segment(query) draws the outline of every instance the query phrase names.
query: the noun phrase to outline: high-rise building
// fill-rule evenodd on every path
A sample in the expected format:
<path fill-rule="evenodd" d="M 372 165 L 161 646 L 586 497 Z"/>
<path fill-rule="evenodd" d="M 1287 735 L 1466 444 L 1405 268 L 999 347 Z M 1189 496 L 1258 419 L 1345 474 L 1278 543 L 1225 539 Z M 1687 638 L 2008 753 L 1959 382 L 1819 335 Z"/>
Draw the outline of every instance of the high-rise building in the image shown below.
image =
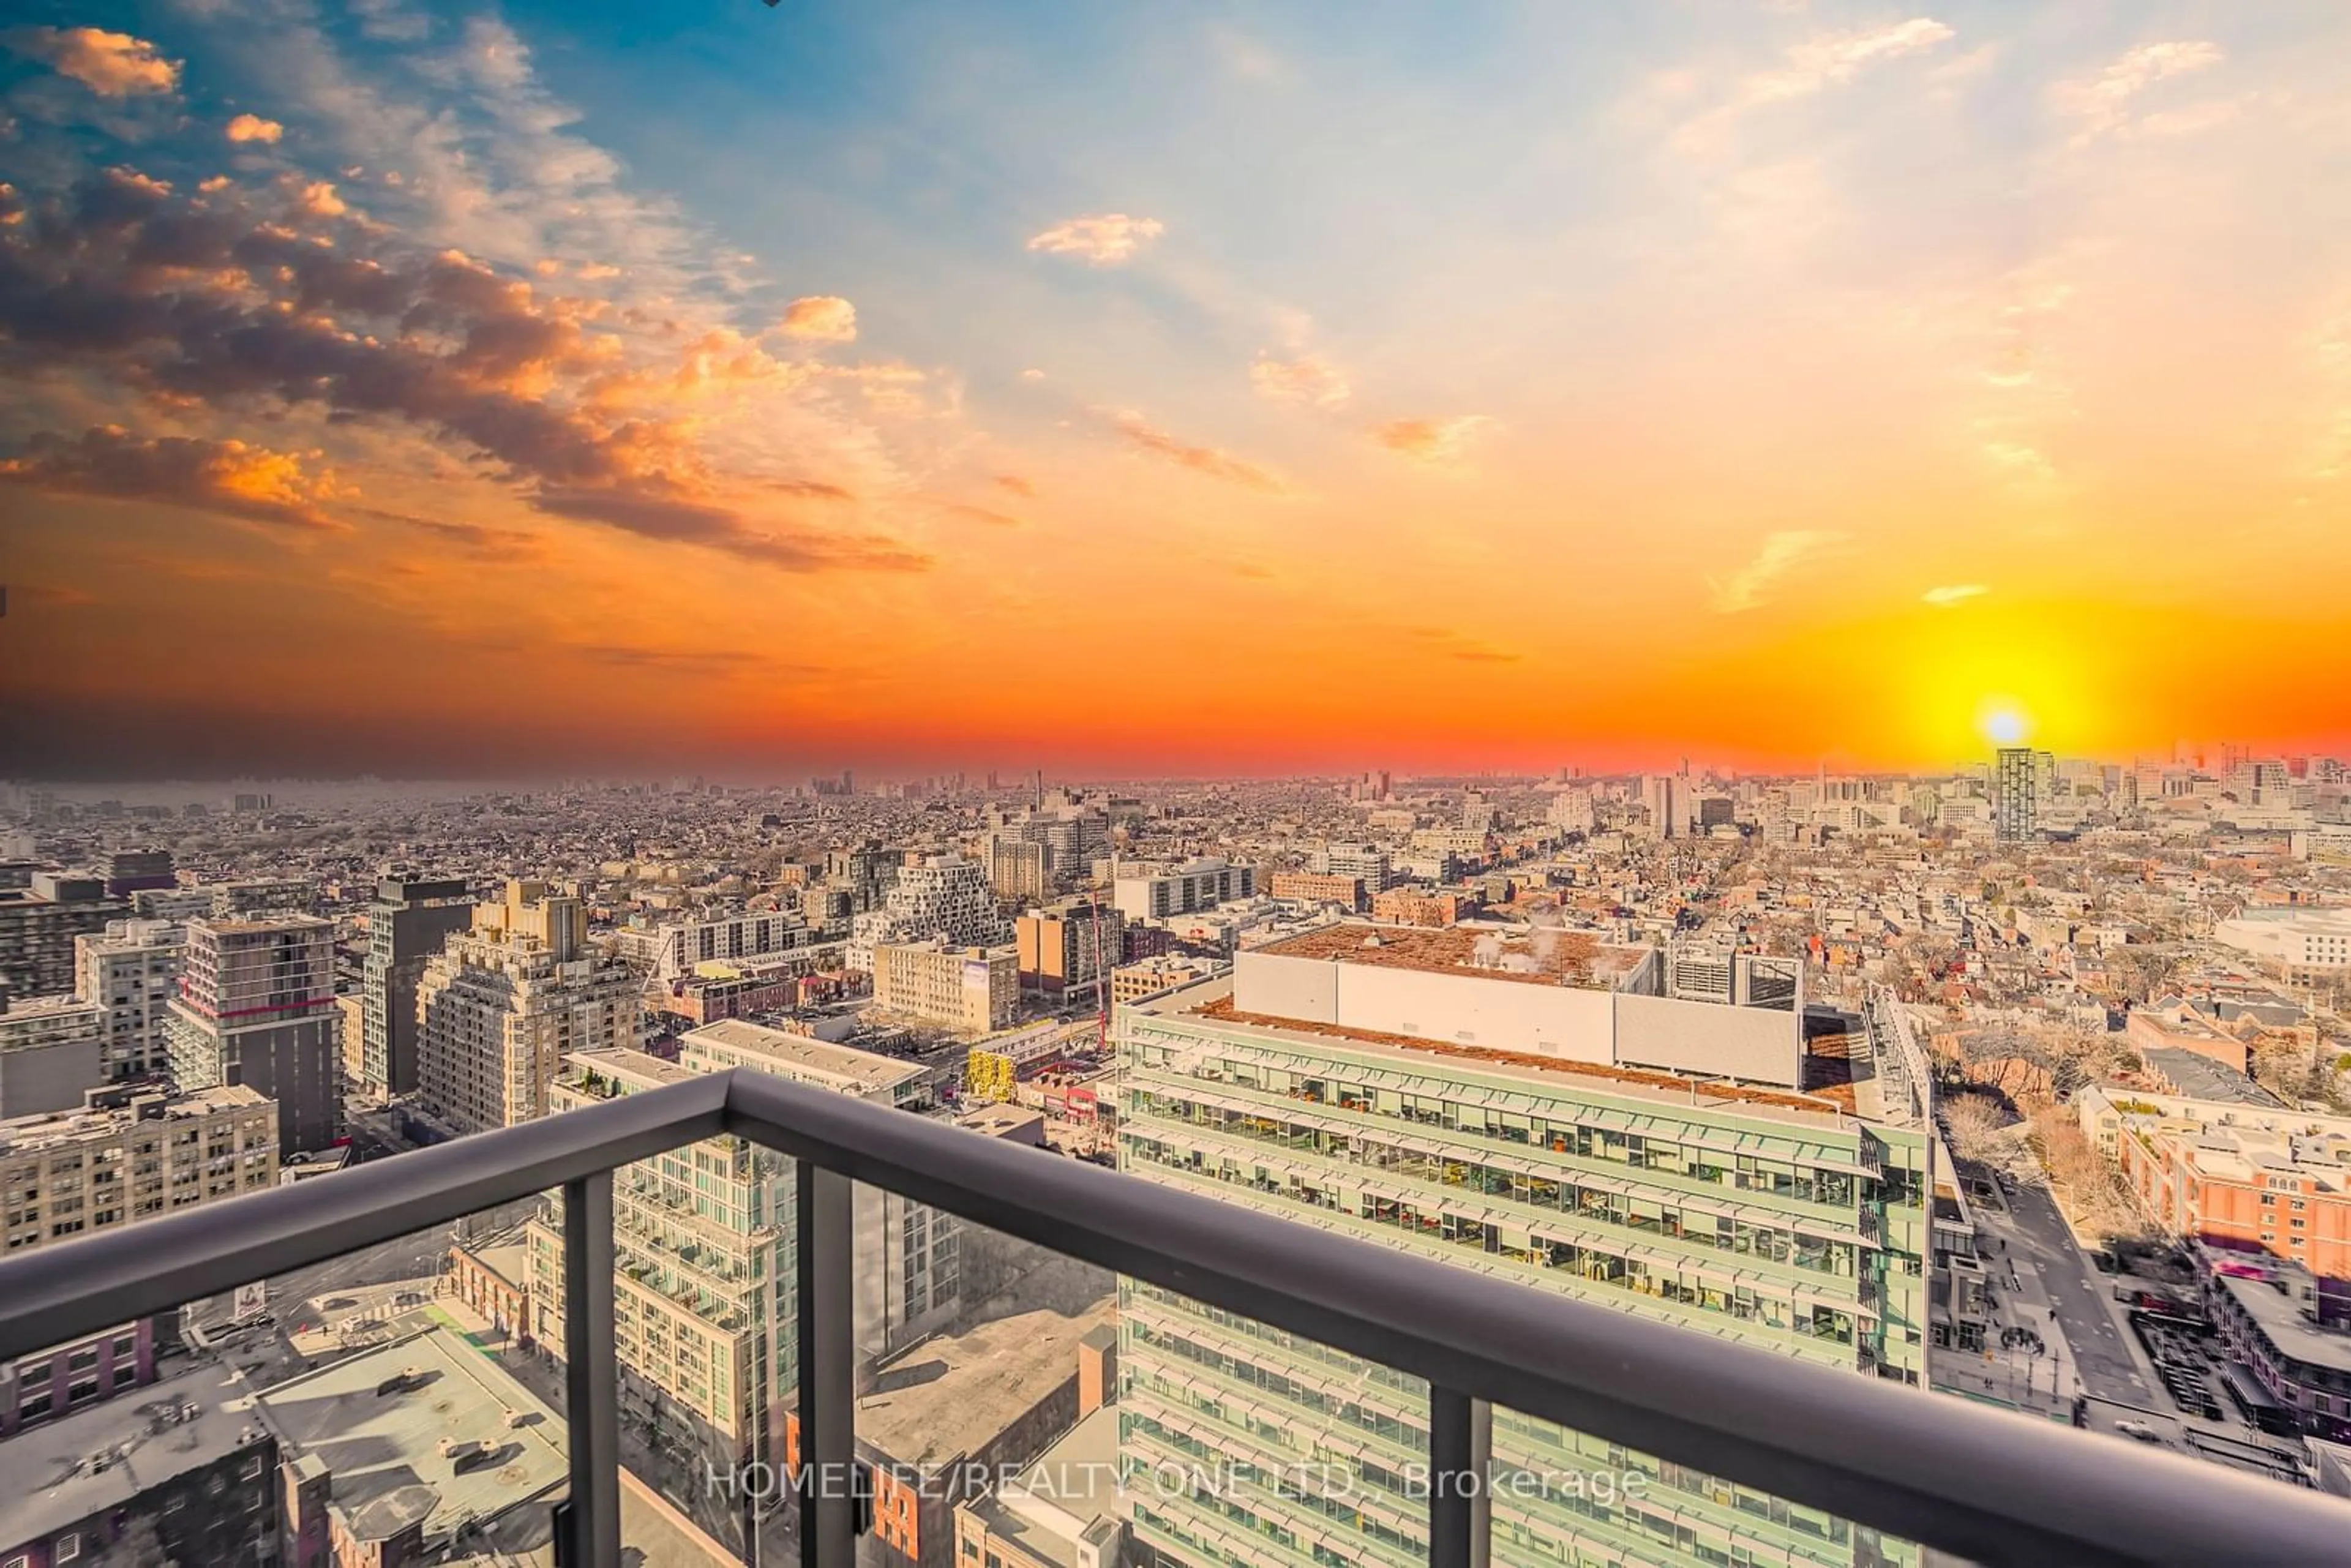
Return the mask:
<path fill-rule="evenodd" d="M 991 835 L 982 843 L 982 861 L 991 890 L 1004 902 L 1016 904 L 1045 898 L 1050 887 L 1047 845 L 999 833 Z"/>
<path fill-rule="evenodd" d="M 615 1332 L 623 1380 L 623 1418 L 687 1435 L 709 1461 L 725 1469 L 755 1458 L 780 1464 L 786 1398 L 797 1385 L 795 1176 L 789 1158 L 746 1140 L 722 1135 L 622 1168 L 614 1177 Z M 747 1067 L 887 1106 L 921 1103 L 926 1073 L 922 1066 L 730 1019 L 685 1033 L 674 1063 L 629 1049 L 573 1054 L 549 1094 L 557 1111 L 688 1080 L 697 1074 Z M 957 1220 L 862 1183 L 852 1224 L 858 1251 L 855 1322 L 862 1358 L 888 1354 L 952 1318 L 960 1303 Z M 558 1213 L 529 1226 L 530 1312 L 538 1344 L 559 1355 L 564 1335 L 563 1233 Z"/>
<path fill-rule="evenodd" d="M 1843 1100 L 1802 1092 L 1802 1012 L 1792 994 L 1742 1007 L 1667 997 L 1656 951 L 1466 931 L 1402 933 L 1351 925 L 1240 953 L 1233 974 L 1121 1009 L 1121 1168 L 1149 1180 L 1826 1366 L 1924 1385 L 1930 1143 L 1922 1104 L 1895 1092 L 1903 1075 L 1884 1071 Z M 1401 1479 L 1427 1459 L 1427 1390 L 1416 1379 L 1133 1281 L 1122 1285 L 1122 1465 L 1142 1470 L 1196 1463 L 1202 1444 L 1239 1483 L 1212 1496 L 1161 1488 L 1128 1494 L 1132 1527 L 1163 1565 L 1262 1562 L 1268 1538 L 1286 1543 L 1282 1560 L 1401 1567 L 1426 1561 L 1426 1499 Z M 1497 1483 L 1489 1490 L 1495 1564 L 1769 1563 L 1844 1568 L 1916 1561 L 1914 1550 L 1840 1519 L 1496 1406 L 1488 1436 L 1498 1472 L 1638 1476 L 1610 1491 Z M 1343 1461 L 1317 1473 L 1299 1455 Z"/>
<path fill-rule="evenodd" d="M 1118 966 L 1123 952 L 1124 915 L 1094 895 L 1077 895 L 1022 915 L 1015 921 L 1020 989 L 1053 1003 L 1097 1005 L 1109 973 Z"/>
<path fill-rule="evenodd" d="M 1012 941 L 1011 924 L 1003 917 L 978 862 L 944 854 L 902 867 L 877 906 L 856 917 L 847 952 L 849 968 L 872 972 L 873 947 L 882 943 L 904 943 L 939 937 L 956 946 L 998 946 Z"/>
<path fill-rule="evenodd" d="M 641 984 L 627 962 L 589 945 L 585 907 L 576 895 L 557 893 L 542 883 L 508 882 L 501 902 L 475 907 L 469 930 L 449 937 L 440 952 L 427 957 L 417 983 L 418 1101 L 428 1113 L 455 1132 L 475 1132 L 533 1120 L 547 1113 L 547 1092 L 565 1056 L 578 1051 L 634 1047 Z"/>
<path fill-rule="evenodd" d="M 2000 841 L 2021 842 L 2033 838 L 2037 803 L 2041 794 L 2036 754 L 2029 747 L 2002 747 L 1998 751 L 1995 778 L 1995 834 Z"/>
<path fill-rule="evenodd" d="M 70 995 L 16 1000 L 0 1010 L 0 1118 L 51 1113 L 78 1104 L 84 1092 L 105 1082 L 105 1012 L 95 1003 Z"/>
<path fill-rule="evenodd" d="M 110 921 L 102 934 L 76 937 L 76 994 L 104 1010 L 104 1072 L 110 1081 L 135 1078 L 164 1071 L 167 1058 L 165 1028 L 188 940 L 185 926 L 174 922 L 149 920 Z"/>
<path fill-rule="evenodd" d="M 874 1005 L 883 1009 L 976 1035 L 1008 1029 L 1017 1019 L 1020 985 L 1017 950 L 1008 945 L 991 948 L 956 946 L 938 937 L 913 943 L 876 945 L 872 974 Z"/>
<path fill-rule="evenodd" d="M 167 1024 L 167 1057 L 171 1078 L 183 1093 L 219 1086 L 247 1086 L 277 1102 L 280 1153 L 313 1152 L 329 1147 L 344 1135 L 341 1011 L 335 998 L 333 923 L 311 916 L 288 915 L 251 920 L 207 919 L 190 922 L 184 964 Z"/>
<path fill-rule="evenodd" d="M 1647 775 L 1642 779 L 1642 800 L 1652 830 L 1663 838 L 1677 839 L 1689 836 L 1697 818 L 1697 800 L 1692 779 L 1685 772 L 1669 775 Z"/>
<path fill-rule="evenodd" d="M 74 983 L 74 938 L 103 931 L 109 921 L 128 913 L 128 902 L 106 895 L 103 880 L 86 873 L 34 872 L 23 887 L 0 889 L 0 995 L 26 998 L 69 992 Z"/>
<path fill-rule="evenodd" d="M 415 1092 L 419 1082 L 417 988 L 427 961 L 442 950 L 449 937 L 470 928 L 472 906 L 465 881 L 389 877 L 381 880 L 369 912 L 368 942 L 360 1004 L 361 1033 L 353 1088 L 380 1101 Z"/>
<path fill-rule="evenodd" d="M 1568 832 L 1591 833 L 1596 826 L 1591 791 L 1582 789 L 1572 789 L 1562 791 L 1553 799 L 1547 814 L 1547 822 Z"/>

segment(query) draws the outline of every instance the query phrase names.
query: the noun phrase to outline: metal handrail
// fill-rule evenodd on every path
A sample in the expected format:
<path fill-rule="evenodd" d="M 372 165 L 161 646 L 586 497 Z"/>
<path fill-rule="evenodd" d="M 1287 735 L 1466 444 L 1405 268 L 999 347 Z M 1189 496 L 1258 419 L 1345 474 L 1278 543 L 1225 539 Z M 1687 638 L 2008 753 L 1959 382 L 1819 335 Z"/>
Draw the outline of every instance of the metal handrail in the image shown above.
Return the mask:
<path fill-rule="evenodd" d="M 838 1321 L 847 1265 L 848 1183 L 861 1182 L 1424 1378 L 1431 1386 L 1433 1464 L 1439 1472 L 1471 1468 L 1462 1401 L 1482 1401 L 1552 1421 L 1984 1563 L 2307 1564 L 2342 1560 L 2351 1541 L 2351 1509 L 2331 1499 L 2173 1455 L 1776 1355 L 962 1130 L 750 1071 L 737 1070 L 0 1260 L 0 1361 L 560 1185 L 585 1197 L 601 1172 L 726 1132 L 811 1163 L 820 1174 L 800 1183 L 803 1260 L 803 1426 L 815 1464 L 848 1463 L 847 1406 L 832 1373 L 847 1362 L 848 1325 Z M 1467 1563 L 1473 1511 L 1442 1498 L 1431 1505 L 1433 1563 Z M 610 1344 L 610 1291 L 567 1291 L 570 1344 Z M 610 1448 L 592 1435 L 573 1444 L 575 1479 L 614 1496 Z M 610 1207 L 566 1203 L 574 1254 L 594 1243 L 580 1228 Z M 611 1526 L 598 1524 L 569 1561 L 601 1563 Z"/>

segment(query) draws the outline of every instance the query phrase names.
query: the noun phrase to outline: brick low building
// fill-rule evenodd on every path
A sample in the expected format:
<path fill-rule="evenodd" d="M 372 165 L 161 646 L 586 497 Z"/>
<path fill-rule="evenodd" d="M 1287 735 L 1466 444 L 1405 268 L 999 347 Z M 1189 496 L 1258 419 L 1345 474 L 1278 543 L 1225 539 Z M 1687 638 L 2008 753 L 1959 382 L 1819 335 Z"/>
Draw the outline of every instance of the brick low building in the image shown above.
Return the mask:
<path fill-rule="evenodd" d="M 2173 1235 L 2239 1251 L 2261 1251 L 2297 1263 L 2325 1280 L 2351 1281 L 2351 1118 L 2168 1095 L 2138 1094 L 2114 1086 L 2097 1086 L 2076 1097 L 2085 1131 L 2112 1156 L 2144 1210 Z"/>
<path fill-rule="evenodd" d="M 1338 904 L 1351 913 L 1363 913 L 1366 895 L 1363 878 L 1352 875 L 1290 872 L 1275 873 L 1270 880 L 1269 892 L 1275 900 L 1319 904 Z"/>

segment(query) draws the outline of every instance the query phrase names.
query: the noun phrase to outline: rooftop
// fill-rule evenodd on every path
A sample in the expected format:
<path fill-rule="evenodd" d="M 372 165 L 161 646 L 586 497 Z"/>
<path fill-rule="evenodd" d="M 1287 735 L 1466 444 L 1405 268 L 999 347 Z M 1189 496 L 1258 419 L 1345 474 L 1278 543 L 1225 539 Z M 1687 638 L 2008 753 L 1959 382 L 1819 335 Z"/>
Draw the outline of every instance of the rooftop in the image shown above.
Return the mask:
<path fill-rule="evenodd" d="M 187 1121 L 240 1110 L 258 1111 L 269 1108 L 274 1103 L 247 1085 L 210 1087 L 183 1094 L 169 1094 L 160 1090 L 119 1107 L 99 1109 L 84 1108 L 26 1115 L 0 1122 L 0 1153 L 25 1151 L 60 1143 L 78 1142 L 117 1134 L 140 1121 Z M 152 1115 L 142 1113 L 152 1107 L 158 1112 Z"/>
<path fill-rule="evenodd" d="M 927 1070 L 920 1064 L 878 1055 L 742 1019 L 726 1019 L 701 1026 L 681 1037 L 681 1049 L 691 1049 L 697 1041 L 732 1052 L 749 1053 L 766 1060 L 751 1064 L 789 1077 L 815 1082 L 828 1087 L 849 1087 L 870 1092 L 887 1091 L 925 1075 Z"/>
<path fill-rule="evenodd" d="M 53 1421 L 34 1425 L 0 1446 L 0 1546 L 33 1541 L 126 1503 L 177 1475 L 215 1463 L 264 1437 L 252 1416 L 249 1394 L 232 1368 L 209 1364 Z M 100 1453 L 113 1456 L 102 1469 L 90 1461 Z"/>
<path fill-rule="evenodd" d="M 449 1330 L 435 1327 L 320 1367 L 254 1397 L 294 1455 L 315 1459 L 333 1474 L 333 1508 L 361 1540 L 382 1539 L 422 1519 L 427 1537 L 442 1535 L 465 1521 L 487 1520 L 563 1485 L 569 1479 L 566 1438 L 562 1419 Z M 458 1462 L 442 1456 L 440 1445 L 445 1437 L 487 1445 L 486 1457 Z M 414 1369 L 404 1389 L 382 1393 L 383 1385 Z"/>
<path fill-rule="evenodd" d="M 701 1075 L 664 1059 L 631 1048 L 622 1047 L 569 1052 L 563 1060 L 608 1076 L 641 1080 L 646 1085 L 662 1086 L 686 1082 Z"/>
<path fill-rule="evenodd" d="M 2320 1330 L 2305 1317 L 2294 1298 L 2266 1279 L 2249 1278 L 2234 1273 L 2216 1273 L 2218 1284 L 2242 1308 L 2273 1345 L 2283 1354 L 2301 1363 L 2351 1376 L 2351 1335 Z"/>
<path fill-rule="evenodd" d="M 1309 930 L 1256 949 L 1263 954 L 1550 985 L 1614 990 L 1648 958 L 1651 949 L 1603 944 L 1590 933 L 1536 927 L 1524 933 L 1459 926 L 1433 929 L 1347 922 Z"/>
<path fill-rule="evenodd" d="M 221 936 L 266 935 L 296 931 L 309 932 L 330 932 L 334 923 L 321 917 L 305 915 L 288 914 L 232 918 L 197 918 L 190 925 Z"/>
<path fill-rule="evenodd" d="M 1042 1454 L 1034 1465 L 995 1494 L 977 1499 L 970 1506 L 991 1532 L 1058 1568 L 1076 1568 L 1080 1534 L 1100 1519 L 1116 1514 L 1121 1505 L 1117 1489 L 1119 1412 L 1116 1405 L 1104 1405 L 1082 1418 Z"/>
<path fill-rule="evenodd" d="M 99 1003 L 68 993 L 9 1000 L 5 1008 L 0 1008 L 0 1019 L 14 1022 L 78 1014 L 96 1014 L 103 1011 Z"/>
<path fill-rule="evenodd" d="M 2244 1074 L 2197 1052 L 2183 1048 L 2150 1047 L 2142 1052 L 2149 1067 L 2177 1087 L 2183 1096 L 2208 1101 L 2280 1108 L 2283 1102 Z"/>
<path fill-rule="evenodd" d="M 1333 1040 L 1423 1058 L 1440 1058 L 1538 1082 L 1563 1077 L 1588 1081 L 1590 1090 L 1687 1106 L 1705 1101 L 1770 1112 L 1782 1120 L 1792 1112 L 1807 1120 L 1830 1120 L 1855 1113 L 1852 1085 L 1837 1084 L 1815 1094 L 1799 1094 L 1644 1069 L 1627 1068 L 1496 1050 L 1237 1010 L 1232 1004 L 1232 980 L 1228 975 L 1155 996 L 1130 1006 L 1144 1013 L 1196 1017 L 1210 1023 L 1244 1026 L 1309 1045 Z"/>
<path fill-rule="evenodd" d="M 857 1437 L 896 1464 L 917 1466 L 946 1464 L 978 1451 L 1063 1383 L 1077 1377 L 1079 1343 L 1091 1329 L 1115 1322 L 1115 1298 L 1105 1294 L 1074 1315 L 1047 1309 L 1019 1312 L 981 1323 L 961 1333 L 925 1340 L 875 1371 L 870 1391 L 857 1402 Z"/>

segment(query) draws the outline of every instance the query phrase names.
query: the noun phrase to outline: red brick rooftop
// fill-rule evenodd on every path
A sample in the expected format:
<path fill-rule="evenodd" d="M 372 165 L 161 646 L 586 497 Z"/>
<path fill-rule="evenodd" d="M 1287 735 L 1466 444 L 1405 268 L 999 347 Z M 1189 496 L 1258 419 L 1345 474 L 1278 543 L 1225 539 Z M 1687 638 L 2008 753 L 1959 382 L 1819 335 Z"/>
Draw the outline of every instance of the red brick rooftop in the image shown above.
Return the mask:
<path fill-rule="evenodd" d="M 1456 926 L 1435 928 L 1346 923 L 1310 930 L 1256 949 L 1257 953 L 1440 973 L 1454 973 L 1531 984 L 1609 989 L 1645 960 L 1650 949 L 1602 944 L 1589 933 L 1547 928 L 1520 932 Z M 1502 963 L 1514 958 L 1522 967 L 1502 967 Z M 1479 963 L 1481 944 L 1489 956 Z"/>

